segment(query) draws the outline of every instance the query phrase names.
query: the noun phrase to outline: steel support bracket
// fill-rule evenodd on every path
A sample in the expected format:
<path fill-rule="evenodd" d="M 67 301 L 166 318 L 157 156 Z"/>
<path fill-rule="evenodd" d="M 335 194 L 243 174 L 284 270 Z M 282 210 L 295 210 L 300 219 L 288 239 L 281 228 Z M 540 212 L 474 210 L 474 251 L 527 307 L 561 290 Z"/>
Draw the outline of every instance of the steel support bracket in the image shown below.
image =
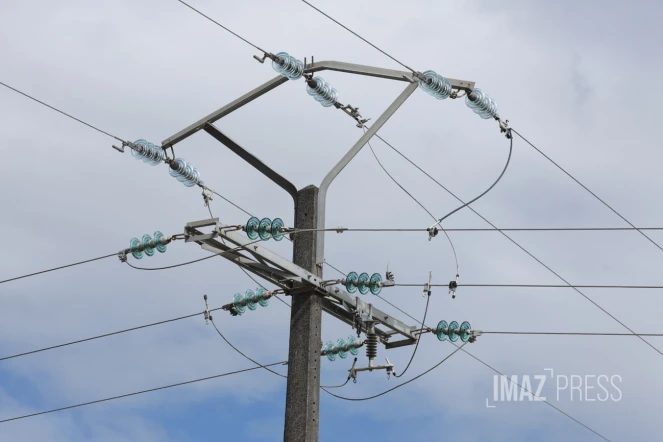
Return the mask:
<path fill-rule="evenodd" d="M 356 323 L 355 312 L 361 315 L 363 321 L 371 320 L 383 326 L 375 330 L 381 341 L 386 342 L 394 335 L 400 335 L 405 338 L 404 342 L 416 342 L 415 330 L 417 326 L 410 326 L 356 297 L 337 287 L 324 285 L 324 280 L 317 276 L 247 238 L 233 226 L 228 226 L 219 222 L 218 217 L 187 223 L 184 230 L 187 236 L 184 242 L 193 242 L 198 244 L 205 250 L 215 253 L 279 287 L 287 293 L 303 288 L 310 290 L 312 286 L 317 294 L 323 295 L 323 310 L 353 327 Z M 212 228 L 210 232 L 206 232 L 201 229 Z"/>

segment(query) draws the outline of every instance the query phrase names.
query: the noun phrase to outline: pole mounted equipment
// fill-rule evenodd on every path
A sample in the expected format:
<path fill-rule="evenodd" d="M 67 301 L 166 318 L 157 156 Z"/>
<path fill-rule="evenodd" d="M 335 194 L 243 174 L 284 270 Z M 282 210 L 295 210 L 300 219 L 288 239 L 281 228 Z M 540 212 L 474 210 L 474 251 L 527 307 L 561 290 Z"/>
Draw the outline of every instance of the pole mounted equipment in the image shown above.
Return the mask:
<path fill-rule="evenodd" d="M 285 442 L 318 442 L 320 344 L 321 310 L 366 333 L 365 346 L 370 354 L 368 367 L 350 372 L 356 378 L 357 371 L 385 369 L 388 375 L 393 374 L 393 364 L 389 363 L 379 367 L 374 364 L 378 341 L 391 348 L 414 344 L 417 340 L 415 333 L 416 326 L 409 326 L 336 286 L 323 284 L 322 269 L 324 258 L 324 238 L 326 195 L 332 182 L 418 87 L 417 78 L 413 73 L 333 61 L 305 64 L 286 53 L 271 54 L 263 51 L 262 62 L 269 57 L 278 76 L 164 140 L 161 147 L 166 150 L 202 129 L 250 164 L 285 190 L 292 196 L 295 208 L 295 229 L 312 229 L 297 232 L 294 237 L 294 263 L 284 259 L 258 244 L 248 244 L 246 238 L 214 219 L 189 222 L 185 229 L 187 242 L 195 242 L 205 249 L 231 261 L 248 271 L 274 284 L 293 298 L 290 331 L 290 347 L 288 385 L 286 393 L 286 419 L 284 437 Z M 312 186 L 299 190 L 289 181 L 215 127 L 213 123 L 288 81 L 305 77 L 310 94 L 323 105 L 341 109 L 356 120 L 359 127 L 366 129 L 365 120 L 355 107 L 338 103 L 338 93 L 314 73 L 328 70 L 388 79 L 407 83 L 406 87 L 387 109 L 373 123 L 322 180 L 319 189 Z M 393 284 L 392 278 L 371 277 L 367 274 L 358 275 L 356 289 L 362 293 L 372 292 L 377 295 L 382 287 Z M 246 235 L 277 239 L 275 233 L 283 233 L 282 228 L 264 220 L 245 225 Z M 454 90 L 470 90 L 475 86 L 473 82 L 444 78 Z M 233 245 L 244 247 L 239 250 L 229 251 Z M 211 232 L 202 230 L 208 227 L 214 228 Z M 239 306 L 244 307 L 245 294 Z"/>

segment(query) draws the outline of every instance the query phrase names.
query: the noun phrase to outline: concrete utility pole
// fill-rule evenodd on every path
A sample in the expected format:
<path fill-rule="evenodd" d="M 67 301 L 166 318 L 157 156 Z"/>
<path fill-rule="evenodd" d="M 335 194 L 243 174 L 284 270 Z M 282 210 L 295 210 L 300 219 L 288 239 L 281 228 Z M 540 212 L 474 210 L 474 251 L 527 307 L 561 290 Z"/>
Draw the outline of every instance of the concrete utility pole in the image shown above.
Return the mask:
<path fill-rule="evenodd" d="M 289 346 L 287 390 L 286 396 L 284 442 L 317 442 L 319 427 L 320 365 L 322 306 L 322 296 L 312 288 L 292 293 Z M 295 229 L 318 229 L 317 210 L 318 188 L 312 185 L 299 190 L 295 214 Z M 296 233 L 294 241 L 293 263 L 322 278 L 322 268 L 316 265 L 316 231 Z"/>
<path fill-rule="evenodd" d="M 202 129 L 243 159 L 292 196 L 295 204 L 295 229 L 319 229 L 306 232 L 294 233 L 293 262 L 281 257 L 254 241 L 249 241 L 236 227 L 224 225 L 217 218 L 191 222 L 185 226 L 186 242 L 193 242 L 275 285 L 292 298 L 290 324 L 289 348 L 284 437 L 284 442 L 317 442 L 319 438 L 319 408 L 321 352 L 321 322 L 323 310 L 352 327 L 370 331 L 373 342 L 381 341 L 387 349 L 413 344 L 418 340 L 417 325 L 410 326 L 360 298 L 345 291 L 341 283 L 327 284 L 322 280 L 322 267 L 324 260 L 324 233 L 326 194 L 332 182 L 375 134 L 418 87 L 417 77 L 413 73 L 333 61 L 305 64 L 305 80 L 310 81 L 314 73 L 328 70 L 404 82 L 406 86 L 389 107 L 368 127 L 356 108 L 335 102 L 335 107 L 350 115 L 364 132 L 359 139 L 323 179 L 319 188 L 311 185 L 298 191 L 296 186 L 218 129 L 213 123 L 288 81 L 286 77 L 280 75 L 222 107 L 163 141 L 162 148 L 166 150 Z M 475 82 L 447 79 L 454 89 L 471 92 Z M 232 303 L 222 307 L 235 316 L 240 315 Z M 369 359 L 369 367 L 357 371 L 392 367 L 377 367 L 372 365 L 373 354 Z M 213 227 L 212 233 L 200 230 Z"/>

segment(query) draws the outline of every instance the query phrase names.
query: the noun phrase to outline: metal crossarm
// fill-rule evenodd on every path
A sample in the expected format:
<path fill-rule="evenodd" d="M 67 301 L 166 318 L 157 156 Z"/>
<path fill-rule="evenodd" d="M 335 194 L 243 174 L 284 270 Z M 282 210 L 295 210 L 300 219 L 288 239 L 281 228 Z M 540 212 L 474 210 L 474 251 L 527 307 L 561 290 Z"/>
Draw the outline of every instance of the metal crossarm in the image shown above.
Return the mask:
<path fill-rule="evenodd" d="M 353 326 L 359 322 L 375 321 L 384 327 L 376 328 L 376 332 L 387 348 L 409 345 L 416 342 L 415 326 L 410 326 L 378 309 L 357 296 L 353 296 L 336 286 L 325 286 L 321 278 L 256 243 L 248 239 L 233 226 L 228 226 L 219 222 L 218 217 L 189 223 L 185 226 L 186 242 L 195 242 L 205 250 L 216 253 L 258 276 L 267 280 L 282 289 L 288 294 L 310 290 L 312 286 L 317 293 L 323 296 L 323 310 L 335 317 Z M 405 339 L 395 342 L 386 342 L 395 335 L 400 335 Z M 205 233 L 202 229 L 213 226 L 212 232 Z M 241 246 L 240 250 L 228 251 Z"/>

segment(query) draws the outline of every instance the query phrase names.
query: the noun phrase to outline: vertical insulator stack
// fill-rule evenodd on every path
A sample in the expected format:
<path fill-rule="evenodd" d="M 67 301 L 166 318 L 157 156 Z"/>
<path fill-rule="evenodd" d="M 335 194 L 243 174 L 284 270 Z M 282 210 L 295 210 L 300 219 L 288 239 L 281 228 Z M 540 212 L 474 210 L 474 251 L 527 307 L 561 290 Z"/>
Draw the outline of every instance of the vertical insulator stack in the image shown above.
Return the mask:
<path fill-rule="evenodd" d="M 374 329 L 366 333 L 365 346 L 366 344 L 366 355 L 370 362 L 377 356 L 377 345 L 378 339 L 375 333 Z"/>

